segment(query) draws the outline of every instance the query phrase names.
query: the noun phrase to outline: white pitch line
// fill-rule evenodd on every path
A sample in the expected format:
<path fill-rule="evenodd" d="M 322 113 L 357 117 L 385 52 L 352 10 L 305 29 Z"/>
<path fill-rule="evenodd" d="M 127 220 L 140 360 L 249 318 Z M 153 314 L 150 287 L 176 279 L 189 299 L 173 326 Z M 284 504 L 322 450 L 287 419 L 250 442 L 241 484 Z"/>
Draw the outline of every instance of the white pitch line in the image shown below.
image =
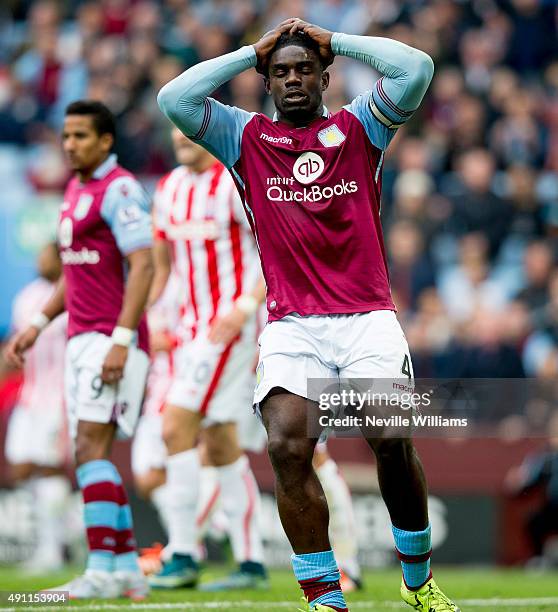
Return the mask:
<path fill-rule="evenodd" d="M 42 609 L 54 612 L 68 612 L 68 609 L 97 611 L 110 610 L 203 610 L 226 609 L 238 607 L 245 609 L 270 609 L 283 608 L 293 610 L 296 604 L 291 601 L 264 601 L 260 602 L 252 601 L 232 601 L 201 602 L 151 603 L 140 603 L 125 605 L 110 604 L 110 603 L 76 607 L 70 605 L 58 606 L 38 605 L 27 607 L 0 607 L 0 612 L 36 612 Z M 517 607 L 521 606 L 558 605 L 558 597 L 540 597 L 538 598 L 503 598 L 469 599 L 459 600 L 458 604 L 469 607 L 492 608 L 496 606 L 502 606 Z M 385 608 L 402 609 L 409 609 L 402 602 L 386 601 L 382 602 L 378 601 L 370 602 L 361 601 L 351 603 L 351 609 L 371 610 L 381 606 Z"/>

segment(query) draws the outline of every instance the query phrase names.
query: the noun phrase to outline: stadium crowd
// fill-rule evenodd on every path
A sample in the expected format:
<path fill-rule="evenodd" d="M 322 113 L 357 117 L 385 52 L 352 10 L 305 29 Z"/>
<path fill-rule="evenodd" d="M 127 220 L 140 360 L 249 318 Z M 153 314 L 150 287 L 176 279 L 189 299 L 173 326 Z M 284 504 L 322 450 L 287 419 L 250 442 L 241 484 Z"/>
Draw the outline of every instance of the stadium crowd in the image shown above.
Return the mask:
<path fill-rule="evenodd" d="M 427 51 L 437 63 L 434 80 L 419 112 L 394 140 L 383 169 L 383 218 L 394 296 L 412 351 L 417 376 L 516 377 L 551 377 L 558 374 L 558 271 L 555 266 L 558 217 L 558 79 L 557 10 L 552 0 L 282 0 L 274 3 L 266 0 L 93 0 L 7 0 L 0 10 L 0 148 L 9 147 L 25 177 L 39 191 L 61 191 L 67 177 L 58 143 L 64 108 L 72 100 L 85 97 L 103 100 L 119 118 L 118 156 L 123 165 L 145 177 L 159 176 L 173 164 L 169 124 L 157 107 L 156 94 L 161 86 L 192 64 L 250 43 L 287 16 L 297 15 L 334 31 L 392 37 Z M 330 69 L 335 74 L 325 101 L 334 112 L 376 78 L 366 66 L 338 58 Z M 217 92 L 221 101 L 255 111 L 271 109 L 258 74 L 248 70 Z"/>

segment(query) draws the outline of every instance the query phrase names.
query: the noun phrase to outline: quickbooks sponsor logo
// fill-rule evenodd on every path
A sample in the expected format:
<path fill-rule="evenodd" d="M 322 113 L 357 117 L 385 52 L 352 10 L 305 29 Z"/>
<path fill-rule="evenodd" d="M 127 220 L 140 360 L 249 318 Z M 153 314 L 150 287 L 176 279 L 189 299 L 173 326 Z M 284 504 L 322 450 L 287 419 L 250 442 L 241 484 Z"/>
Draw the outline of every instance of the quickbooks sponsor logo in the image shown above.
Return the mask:
<path fill-rule="evenodd" d="M 300 191 L 296 191 L 277 185 L 270 186 L 267 190 L 267 197 L 270 201 L 279 202 L 319 202 L 325 199 L 329 199 L 335 196 L 340 196 L 354 193 L 358 191 L 358 186 L 357 182 L 353 180 L 349 181 L 342 179 L 341 182 L 333 186 L 324 186 L 314 185 L 311 187 L 305 187 Z"/>
<path fill-rule="evenodd" d="M 325 166 L 323 159 L 318 154 L 311 152 L 306 152 L 298 157 L 293 167 L 294 178 L 300 183 L 305 185 L 313 182 L 320 177 L 324 170 Z"/>
<path fill-rule="evenodd" d="M 66 249 L 61 252 L 61 260 L 64 265 L 82 265 L 86 264 L 93 265 L 100 263 L 100 253 L 96 250 L 90 250 L 84 247 L 79 251 L 75 251 L 71 249 Z"/>
<path fill-rule="evenodd" d="M 292 139 L 285 136 L 279 137 L 274 137 L 264 133 L 260 133 L 260 139 L 263 139 L 271 143 L 276 144 L 285 144 L 290 145 L 294 142 L 293 141 Z"/>
<path fill-rule="evenodd" d="M 278 176 L 267 178 L 267 199 L 274 202 L 302 202 L 314 203 L 329 199 L 335 196 L 341 196 L 358 192 L 358 183 L 354 180 L 347 181 L 344 179 L 332 186 L 327 185 L 323 186 L 317 185 L 307 186 L 323 174 L 325 167 L 323 159 L 316 153 L 308 151 L 303 153 L 298 157 L 293 166 L 293 176 L 287 177 Z M 301 184 L 303 185 L 302 190 L 292 188 Z"/>

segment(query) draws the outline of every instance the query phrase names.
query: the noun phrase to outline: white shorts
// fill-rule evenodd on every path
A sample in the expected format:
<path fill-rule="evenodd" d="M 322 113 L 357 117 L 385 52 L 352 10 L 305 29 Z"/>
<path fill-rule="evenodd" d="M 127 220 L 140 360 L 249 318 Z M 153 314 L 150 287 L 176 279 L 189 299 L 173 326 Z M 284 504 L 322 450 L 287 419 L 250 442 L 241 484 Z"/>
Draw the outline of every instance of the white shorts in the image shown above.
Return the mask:
<path fill-rule="evenodd" d="M 70 447 L 64 414 L 62 406 L 59 410 L 38 410 L 16 405 L 9 419 L 5 444 L 5 457 L 10 464 L 17 464 L 30 463 L 45 467 L 60 467 L 64 465 L 69 457 Z"/>
<path fill-rule="evenodd" d="M 289 315 L 279 320 L 268 323 L 259 338 L 260 352 L 254 401 L 256 407 L 274 387 L 279 387 L 305 398 L 318 401 L 320 391 L 309 388 L 308 379 L 330 379 L 333 385 L 341 379 L 373 379 L 390 386 L 393 379 L 400 381 L 412 376 L 412 366 L 407 342 L 394 312 L 387 309 L 365 313 L 342 315 L 319 315 L 304 317 L 297 315 Z"/>
<path fill-rule="evenodd" d="M 255 374 L 253 371 L 250 380 L 250 384 L 246 387 L 245 402 L 246 406 L 250 406 L 248 410 L 241 410 L 241 415 L 237 423 L 237 431 L 239 446 L 244 450 L 256 453 L 262 452 L 267 447 L 267 433 L 260 419 L 253 410 L 252 402 L 255 384 Z"/>
<path fill-rule="evenodd" d="M 131 458 L 132 471 L 134 475 L 139 476 L 147 473 L 151 469 L 164 469 L 166 465 L 167 452 L 162 437 L 162 414 L 145 414 L 140 419 L 132 443 Z"/>
<path fill-rule="evenodd" d="M 129 347 L 128 357 L 122 379 L 115 385 L 102 384 L 100 376 L 105 357 L 112 346 L 112 341 L 110 337 L 97 332 L 89 332 L 72 337 L 68 342 L 66 354 L 65 389 L 69 424 L 72 437 L 76 435 L 78 421 L 87 421 L 101 423 L 117 423 L 117 437 L 127 438 L 133 435 L 139 416 L 144 394 L 149 364 L 148 355 L 142 350 L 133 345 Z"/>
<path fill-rule="evenodd" d="M 203 424 L 207 426 L 217 423 L 237 422 L 246 411 L 251 412 L 251 403 L 246 390 L 250 388 L 253 377 L 253 364 L 256 347 L 253 341 L 239 340 L 225 347 L 221 344 L 213 344 L 204 336 L 199 336 L 175 350 L 175 376 L 167 397 L 167 404 L 180 407 L 200 414 L 204 417 Z"/>

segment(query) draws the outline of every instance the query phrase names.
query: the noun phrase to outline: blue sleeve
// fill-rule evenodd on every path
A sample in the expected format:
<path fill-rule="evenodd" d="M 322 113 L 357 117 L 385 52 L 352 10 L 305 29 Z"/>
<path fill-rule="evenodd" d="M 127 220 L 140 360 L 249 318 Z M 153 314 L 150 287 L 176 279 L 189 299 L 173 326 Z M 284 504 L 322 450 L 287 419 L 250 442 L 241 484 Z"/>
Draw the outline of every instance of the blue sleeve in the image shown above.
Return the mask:
<path fill-rule="evenodd" d="M 188 137 L 199 142 L 228 168 L 232 167 L 239 158 L 242 133 L 245 126 L 255 114 L 241 109 L 224 105 L 208 96 L 224 83 L 240 73 L 256 65 L 256 55 L 253 46 L 246 46 L 236 51 L 201 63 L 189 69 L 164 86 L 158 94 L 158 104 L 165 115 Z"/>
<path fill-rule="evenodd" d="M 373 100 L 372 100 L 372 91 L 368 91 L 356 97 L 350 104 L 345 107 L 351 113 L 356 116 L 363 126 L 370 141 L 377 147 L 382 150 L 386 149 L 396 133 L 396 128 L 387 126 L 378 120 L 372 111 Z"/>
<path fill-rule="evenodd" d="M 149 198 L 139 182 L 130 176 L 123 176 L 112 181 L 106 191 L 101 207 L 101 216 L 111 229 L 121 253 L 127 255 L 135 251 L 152 246 L 152 221 Z"/>
<path fill-rule="evenodd" d="M 346 108 L 361 121 L 372 143 L 379 148 L 385 149 L 393 137 L 396 129 L 402 125 L 414 112 L 422 100 L 434 73 L 434 66 L 431 58 L 423 52 L 402 43 L 387 38 L 360 36 L 335 33 L 332 37 L 331 46 L 334 53 L 362 61 L 370 65 L 382 75 L 373 88 L 357 98 Z"/>

